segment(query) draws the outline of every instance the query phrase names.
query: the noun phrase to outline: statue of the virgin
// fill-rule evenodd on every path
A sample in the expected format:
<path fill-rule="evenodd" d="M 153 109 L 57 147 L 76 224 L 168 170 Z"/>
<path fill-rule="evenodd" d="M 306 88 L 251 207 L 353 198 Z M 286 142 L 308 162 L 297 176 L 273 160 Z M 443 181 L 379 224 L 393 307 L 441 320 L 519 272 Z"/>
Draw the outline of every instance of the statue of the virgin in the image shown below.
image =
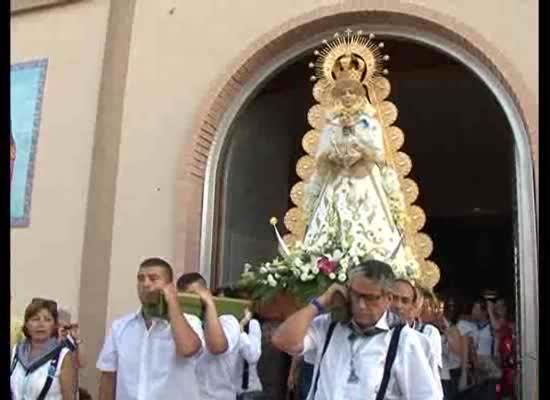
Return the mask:
<path fill-rule="evenodd" d="M 376 111 L 369 101 L 366 88 L 362 82 L 367 73 L 365 60 L 351 52 L 345 53 L 335 60 L 330 72 L 334 83 L 327 94 L 330 98 L 324 114 L 324 121 L 315 158 L 315 171 L 306 188 L 305 206 L 308 222 L 304 240 L 304 247 L 309 249 L 322 248 L 330 239 L 339 241 L 342 255 L 349 255 L 343 259 L 344 267 L 358 263 L 360 258 L 365 255 L 390 263 L 398 275 L 413 279 L 417 278 L 419 266 L 406 242 L 404 235 L 407 216 L 405 202 L 396 170 L 387 162 L 385 149 L 383 128 Z"/>
<path fill-rule="evenodd" d="M 391 125 L 397 119 L 397 108 L 385 99 L 390 93 L 390 82 L 382 76 L 388 73 L 381 65 L 390 58 L 380 53 L 384 43 L 374 43 L 374 35 L 365 36 L 348 30 L 330 41 L 323 41 L 324 48 L 314 52 L 318 59 L 309 66 L 315 69 L 313 95 L 319 103 L 309 111 L 308 120 L 314 129 L 305 134 L 302 144 L 308 154 L 298 162 L 297 172 L 305 181 L 297 183 L 290 193 L 295 206 L 287 212 L 284 223 L 290 232 L 283 240 L 276 229 L 283 257 L 256 267 L 246 266 L 242 281 L 255 282 L 261 296 L 264 287 L 269 291 L 284 289 L 301 295 L 316 284 L 320 288 L 335 280 L 345 282 L 349 269 L 367 259 L 381 260 L 391 265 L 396 276 L 430 290 L 439 280 L 438 266 L 426 259 L 432 251 L 432 242 L 426 234 L 419 232 L 426 220 L 421 208 L 413 204 L 418 194 L 418 188 L 412 179 L 404 178 L 411 170 L 410 158 L 398 150 L 405 137 L 400 129 Z M 270 222 L 275 226 L 276 218 Z"/>

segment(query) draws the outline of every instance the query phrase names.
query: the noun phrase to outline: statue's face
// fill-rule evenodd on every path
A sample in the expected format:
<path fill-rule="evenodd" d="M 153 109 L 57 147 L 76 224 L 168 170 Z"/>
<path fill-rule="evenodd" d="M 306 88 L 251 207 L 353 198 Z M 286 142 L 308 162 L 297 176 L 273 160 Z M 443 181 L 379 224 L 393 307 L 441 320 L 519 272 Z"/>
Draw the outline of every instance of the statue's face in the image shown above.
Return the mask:
<path fill-rule="evenodd" d="M 353 106 L 358 100 L 358 96 L 355 94 L 351 88 L 348 88 L 344 89 L 343 93 L 340 98 L 342 104 L 345 108 L 349 108 Z"/>

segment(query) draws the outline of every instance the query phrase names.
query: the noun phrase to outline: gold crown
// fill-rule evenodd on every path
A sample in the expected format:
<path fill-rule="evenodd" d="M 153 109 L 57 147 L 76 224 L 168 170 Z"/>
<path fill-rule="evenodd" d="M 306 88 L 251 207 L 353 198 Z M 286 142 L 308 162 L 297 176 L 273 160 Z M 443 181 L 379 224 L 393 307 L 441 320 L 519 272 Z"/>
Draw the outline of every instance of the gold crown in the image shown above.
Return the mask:
<path fill-rule="evenodd" d="M 365 70 L 365 63 L 362 59 L 358 57 L 353 54 L 347 54 L 338 59 L 335 63 L 332 70 L 332 74 L 335 78 L 335 80 L 354 80 L 361 81 Z"/>
<path fill-rule="evenodd" d="M 375 35 L 371 33 L 368 37 L 360 30 L 354 33 L 351 29 L 347 29 L 343 34 L 335 33 L 333 41 L 323 40 L 324 47 L 320 50 L 315 50 L 314 54 L 317 58 L 316 62 L 311 62 L 308 67 L 315 69 L 315 73 L 311 77 L 312 81 L 320 80 L 329 91 L 335 86 L 338 81 L 355 81 L 363 85 L 369 85 L 375 77 L 382 74 L 387 76 L 388 70 L 383 68 L 383 62 L 389 60 L 389 55 L 381 55 L 381 49 L 385 48 L 383 42 L 378 43 L 374 42 Z"/>

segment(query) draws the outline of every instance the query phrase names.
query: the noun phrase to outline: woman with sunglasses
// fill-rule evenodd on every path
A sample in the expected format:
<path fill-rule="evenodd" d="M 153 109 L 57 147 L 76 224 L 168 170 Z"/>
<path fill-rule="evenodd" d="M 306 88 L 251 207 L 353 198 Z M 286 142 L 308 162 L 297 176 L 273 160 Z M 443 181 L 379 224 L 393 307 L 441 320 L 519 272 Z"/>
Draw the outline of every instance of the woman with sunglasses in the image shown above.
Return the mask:
<path fill-rule="evenodd" d="M 54 301 L 42 299 L 34 299 L 25 309 L 23 332 L 25 338 L 15 346 L 12 352 L 10 378 L 12 400 L 70 400 L 74 399 L 75 373 L 73 358 L 69 349 L 58 340 L 58 316 L 57 305 Z"/>

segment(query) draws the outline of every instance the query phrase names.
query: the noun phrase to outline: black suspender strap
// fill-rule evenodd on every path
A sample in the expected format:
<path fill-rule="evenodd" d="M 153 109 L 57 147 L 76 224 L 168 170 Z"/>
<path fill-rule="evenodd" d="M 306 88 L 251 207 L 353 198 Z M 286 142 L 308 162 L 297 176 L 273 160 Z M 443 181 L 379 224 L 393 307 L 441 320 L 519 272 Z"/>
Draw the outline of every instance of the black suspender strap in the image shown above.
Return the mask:
<path fill-rule="evenodd" d="M 249 381 L 250 367 L 248 362 L 244 359 L 242 382 L 241 387 L 243 391 L 247 390 L 249 386 Z M 248 334 L 249 332 L 249 321 L 244 327 L 244 332 Z"/>
<path fill-rule="evenodd" d="M 323 358 L 326 352 L 328 347 L 336 325 L 338 321 L 332 321 L 329 326 L 323 347 L 317 370 L 312 389 L 312 396 L 308 398 L 315 399 L 318 383 L 320 375 L 322 363 Z"/>
<path fill-rule="evenodd" d="M 68 335 L 64 340 L 63 343 L 64 346 L 68 348 L 71 352 L 75 352 L 73 351 L 77 350 L 78 346 L 75 341 L 74 343 L 73 341 Z"/>
<path fill-rule="evenodd" d="M 418 321 L 415 321 L 411 327 L 415 330 L 421 333 L 423 333 L 424 327 L 425 329 L 425 324 L 417 320 Z"/>
<path fill-rule="evenodd" d="M 61 352 L 62 348 L 60 348 L 51 360 L 45 384 L 37 398 L 37 400 L 44 400 L 53 382 L 57 369 L 57 367 Z"/>
<path fill-rule="evenodd" d="M 385 362 L 383 376 L 376 398 L 376 400 L 384 400 L 388 385 L 390 377 L 391 370 L 396 357 L 399 339 L 402 330 L 405 324 L 400 324 L 395 327 L 391 338 L 389 347 Z"/>

